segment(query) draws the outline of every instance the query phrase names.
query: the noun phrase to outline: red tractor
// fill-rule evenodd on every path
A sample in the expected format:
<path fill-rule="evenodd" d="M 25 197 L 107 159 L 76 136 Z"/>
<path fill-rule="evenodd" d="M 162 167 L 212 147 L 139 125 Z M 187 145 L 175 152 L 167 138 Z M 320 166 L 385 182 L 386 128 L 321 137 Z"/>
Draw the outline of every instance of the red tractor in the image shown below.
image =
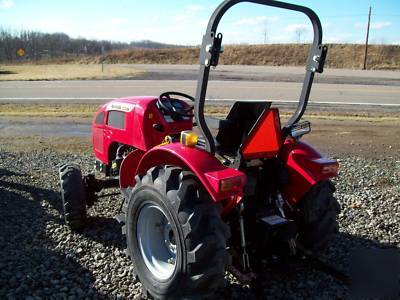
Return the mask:
<path fill-rule="evenodd" d="M 300 141 L 301 137 L 310 131 L 310 122 L 299 122 L 306 108 L 315 71 L 322 73 L 327 50 L 321 43 L 322 35 L 320 20 L 313 11 L 305 7 L 269 0 L 226 0 L 216 10 L 210 20 L 202 43 L 197 91 L 195 97 L 176 92 L 167 92 L 157 97 L 131 97 L 116 99 L 104 105 L 97 113 L 93 122 L 93 148 L 96 159 L 96 169 L 104 173 L 105 177 L 97 178 L 92 174 L 82 177 L 79 165 L 65 164 L 60 169 L 61 190 L 66 224 L 73 229 L 83 228 L 86 217 L 86 207 L 96 202 L 96 193 L 105 188 L 120 187 L 124 198 L 118 219 L 126 236 L 127 252 L 133 263 L 135 274 L 147 293 L 158 299 L 205 297 L 224 285 L 224 275 L 227 270 L 239 278 L 246 279 L 259 270 L 260 261 L 269 255 L 286 253 L 293 255 L 305 249 L 314 252 L 323 249 L 338 230 L 337 217 L 339 205 L 333 195 L 335 188 L 330 179 L 338 174 L 338 161 L 325 158 L 308 144 Z M 311 20 L 314 31 L 314 39 L 309 52 L 305 78 L 298 106 L 294 114 L 285 126 L 281 126 L 278 108 L 271 108 L 271 102 L 236 101 L 225 119 L 208 118 L 203 114 L 210 67 L 216 67 L 222 50 L 222 34 L 216 34 L 220 19 L 229 8 L 240 2 L 249 2 L 302 12 Z"/>

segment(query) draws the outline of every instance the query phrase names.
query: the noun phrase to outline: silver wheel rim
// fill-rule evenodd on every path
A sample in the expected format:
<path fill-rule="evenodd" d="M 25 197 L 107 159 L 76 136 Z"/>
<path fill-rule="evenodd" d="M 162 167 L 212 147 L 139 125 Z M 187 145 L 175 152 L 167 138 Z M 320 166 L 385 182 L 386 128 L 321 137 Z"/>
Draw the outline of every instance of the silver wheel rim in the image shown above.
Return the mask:
<path fill-rule="evenodd" d="M 159 206 L 152 204 L 146 204 L 141 209 L 138 217 L 136 234 L 140 252 L 146 266 L 153 275 L 155 277 L 160 280 L 168 280 L 173 274 L 176 267 L 176 245 L 174 233 L 166 215 Z"/>

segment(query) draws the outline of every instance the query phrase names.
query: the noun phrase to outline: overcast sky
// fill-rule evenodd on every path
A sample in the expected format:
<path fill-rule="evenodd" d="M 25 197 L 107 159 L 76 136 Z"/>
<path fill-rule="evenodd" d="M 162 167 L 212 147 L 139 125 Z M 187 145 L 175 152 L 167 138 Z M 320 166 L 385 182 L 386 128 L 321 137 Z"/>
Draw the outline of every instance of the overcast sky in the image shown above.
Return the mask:
<path fill-rule="evenodd" d="M 194 1 L 172 0 L 87 0 L 83 1 L 75 0 L 62 1 L 48 0 L 0 0 L 0 26 L 9 29 L 37 30 L 44 32 L 63 32 L 73 37 L 80 37 L 128 42 L 135 40 L 150 40 L 173 44 L 194 45 L 200 44 L 210 15 L 221 1 L 209 0 Z M 365 41 L 365 31 L 369 6 L 372 5 L 372 13 L 370 42 L 381 44 L 400 44 L 400 0 L 337 0 L 333 1 L 311 0 L 293 0 L 289 2 L 310 7 L 319 15 L 323 26 L 325 43 L 361 43 Z M 304 17 L 298 13 L 247 3 L 243 3 L 232 8 L 224 18 L 218 30 L 224 34 L 224 44 L 239 43 L 257 44 L 264 43 L 308 42 L 311 38 L 311 23 Z"/>

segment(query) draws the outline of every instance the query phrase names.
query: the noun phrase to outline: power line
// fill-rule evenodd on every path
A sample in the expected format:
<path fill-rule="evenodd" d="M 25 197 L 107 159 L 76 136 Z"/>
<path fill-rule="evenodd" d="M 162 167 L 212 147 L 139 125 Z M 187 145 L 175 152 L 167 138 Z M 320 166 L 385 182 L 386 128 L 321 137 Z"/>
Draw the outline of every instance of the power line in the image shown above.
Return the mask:
<path fill-rule="evenodd" d="M 357 14 L 352 14 L 334 15 L 319 15 L 320 18 L 337 18 L 337 19 L 349 17 L 364 17 L 365 15 L 365 13 L 355 13 Z M 373 13 L 372 16 L 383 17 L 400 17 L 400 14 L 387 14 Z M 285 19 L 305 19 L 306 17 L 302 15 L 297 15 L 299 16 L 285 16 Z"/>
<path fill-rule="evenodd" d="M 349 14 L 347 15 L 322 15 L 319 17 L 326 18 L 339 18 L 346 17 L 361 16 L 365 16 L 365 14 Z"/>
<path fill-rule="evenodd" d="M 400 14 L 374 14 L 374 16 L 389 16 L 400 17 Z"/>

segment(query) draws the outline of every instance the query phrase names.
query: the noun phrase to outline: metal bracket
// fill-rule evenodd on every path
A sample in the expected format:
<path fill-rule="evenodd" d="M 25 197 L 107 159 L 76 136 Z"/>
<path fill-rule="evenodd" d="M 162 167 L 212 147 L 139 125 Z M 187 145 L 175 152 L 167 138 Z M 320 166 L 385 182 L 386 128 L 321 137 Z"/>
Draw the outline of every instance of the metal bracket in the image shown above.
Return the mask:
<path fill-rule="evenodd" d="M 203 46 L 205 43 L 205 50 L 204 55 L 201 56 L 200 60 L 200 64 L 202 64 L 207 67 L 211 66 L 215 67 L 218 65 L 219 61 L 219 57 L 221 53 L 223 53 L 224 50 L 222 46 L 222 39 L 223 35 L 221 33 L 217 34 L 217 36 L 212 32 L 210 36 L 204 36 L 203 39 Z"/>
<path fill-rule="evenodd" d="M 325 60 L 327 55 L 328 47 L 326 46 L 319 45 L 313 52 L 309 57 L 307 65 L 307 70 L 312 72 L 323 73 L 324 63 L 325 65 Z"/>

